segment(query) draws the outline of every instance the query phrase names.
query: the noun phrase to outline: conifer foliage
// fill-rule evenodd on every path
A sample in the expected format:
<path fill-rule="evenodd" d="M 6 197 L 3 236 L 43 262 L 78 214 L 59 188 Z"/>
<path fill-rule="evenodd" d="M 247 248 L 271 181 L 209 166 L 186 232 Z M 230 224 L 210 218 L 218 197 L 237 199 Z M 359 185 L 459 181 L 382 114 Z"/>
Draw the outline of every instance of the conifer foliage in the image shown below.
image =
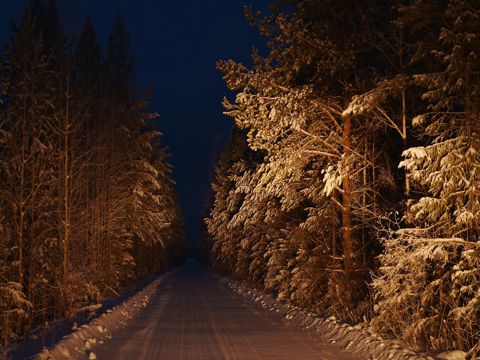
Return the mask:
<path fill-rule="evenodd" d="M 63 35 L 55 1 L 31 1 L 18 25 L 13 26 L 12 36 L 1 57 L 0 81 L 0 349 L 6 353 L 9 344 L 46 321 L 61 317 L 69 317 L 149 274 L 163 270 L 180 259 L 183 247 L 183 223 L 170 174 L 172 169 L 166 161 L 166 154 L 160 143 L 160 134 L 152 126 L 157 115 L 144 113 L 148 101 L 133 88 L 133 59 L 129 49 L 129 37 L 119 16 L 116 20 L 108 42 L 107 55 L 103 56 L 91 22 L 87 21 L 78 41 Z"/>
<path fill-rule="evenodd" d="M 333 314 L 351 322 L 369 320 L 381 332 L 399 337 L 415 346 L 437 349 L 464 349 L 473 356 L 480 352 L 479 197 L 479 128 L 480 6 L 476 1 L 334 1 L 301 0 L 275 2 L 267 16 L 246 9 L 247 18 L 268 40 L 268 53 L 263 56 L 254 50 L 252 67 L 230 60 L 217 63 L 228 87 L 237 94 L 234 100 L 224 99 L 225 114 L 234 118 L 236 128 L 216 170 L 212 185 L 213 199 L 206 223 L 208 234 L 202 248 L 207 249 L 210 261 L 218 270 L 261 285 L 278 296 L 329 315 Z"/>

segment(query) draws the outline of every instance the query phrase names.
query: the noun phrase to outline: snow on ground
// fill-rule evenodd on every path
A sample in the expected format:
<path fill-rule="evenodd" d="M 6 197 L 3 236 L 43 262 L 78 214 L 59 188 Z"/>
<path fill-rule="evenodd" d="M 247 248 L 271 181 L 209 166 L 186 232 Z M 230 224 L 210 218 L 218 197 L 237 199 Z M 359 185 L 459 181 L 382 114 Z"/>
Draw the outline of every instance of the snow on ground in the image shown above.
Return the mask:
<path fill-rule="evenodd" d="M 52 348 L 46 348 L 33 359 L 39 360 L 74 359 L 96 359 L 95 351 L 95 347 L 103 344 L 120 331 L 129 325 L 149 303 L 157 291 L 159 285 L 167 275 L 163 275 L 153 281 L 142 290 L 132 296 L 120 304 L 107 311 L 99 317 L 94 319 L 89 323 L 73 329 L 72 333 L 66 336 Z"/>
<path fill-rule="evenodd" d="M 335 345 L 314 337 L 300 329 L 286 329 L 275 314 L 261 311 L 257 305 L 248 299 L 232 292 L 230 288 L 222 284 L 199 263 L 187 261 L 183 267 L 177 269 L 161 283 L 159 291 L 148 307 L 147 311 L 143 311 L 131 326 L 117 334 L 102 346 L 95 349 L 96 357 L 101 360 L 106 359 L 152 360 L 159 359 L 192 360 L 200 359 L 207 360 L 315 360 L 358 360 L 362 358 L 340 349 Z"/>
<path fill-rule="evenodd" d="M 264 309 L 283 317 L 285 321 L 285 325 L 294 329 L 306 329 L 312 332 L 316 332 L 331 343 L 351 352 L 360 358 L 381 360 L 385 359 L 402 360 L 435 360 L 431 356 L 420 354 L 405 348 L 399 340 L 385 340 L 369 328 L 360 325 L 352 326 L 340 322 L 333 317 L 326 319 L 316 314 L 294 306 L 280 299 L 276 299 L 262 291 L 251 288 L 244 283 L 219 276 L 217 280 L 240 295 L 254 301 Z M 148 305 L 153 304 L 154 296 L 158 294 L 160 284 L 170 273 L 154 280 L 142 290 L 89 323 L 78 328 L 64 338 L 52 348 L 44 350 L 34 358 L 38 360 L 71 359 L 97 359 L 96 352 L 100 352 L 99 346 L 107 342 L 116 346 L 119 339 L 129 334 L 123 330 L 143 316 L 149 318 L 152 309 L 149 305 L 148 313 L 142 312 Z M 439 360 L 465 360 L 465 353 L 460 351 L 441 353 L 435 357 Z M 193 294 L 191 285 L 187 286 L 180 281 L 177 286 L 180 290 L 184 290 L 191 295 L 189 299 L 198 305 L 199 299 L 197 295 Z M 140 350 L 148 345 L 143 335 L 137 339 L 136 345 Z M 162 328 L 157 322 L 166 320 L 162 318 L 153 321 L 155 331 Z M 172 298 L 171 307 L 180 301 Z M 187 280 L 197 283 L 198 279 L 190 279 L 187 275 Z M 211 301 L 199 301 L 202 303 L 211 305 Z M 162 346 L 176 346 L 179 344 L 164 344 Z M 172 330 L 169 324 L 165 331 Z M 197 316 L 198 309 L 192 313 Z M 222 312 L 214 311 L 217 316 Z M 197 331 L 201 324 L 196 324 Z M 113 336 L 117 341 L 113 340 L 109 342 Z M 179 320 L 175 317 L 175 324 Z M 197 336 L 203 336 L 200 332 Z M 206 287 L 198 285 L 203 289 Z"/>
<path fill-rule="evenodd" d="M 339 322 L 335 317 L 323 318 L 316 314 L 294 306 L 282 300 L 274 298 L 263 291 L 250 287 L 242 282 L 223 277 L 218 277 L 219 281 L 230 288 L 237 293 L 256 302 L 264 309 L 276 313 L 285 318 L 285 325 L 302 328 L 307 330 L 317 332 L 328 339 L 332 343 L 339 345 L 343 348 L 351 351 L 362 358 L 374 360 L 434 360 L 433 357 L 413 351 L 404 347 L 401 341 L 397 340 L 386 340 L 369 328 L 361 325 L 353 326 Z M 434 358 L 444 360 L 465 360 L 465 353 L 461 351 L 456 351 L 452 352 L 446 352 L 438 355 Z"/>

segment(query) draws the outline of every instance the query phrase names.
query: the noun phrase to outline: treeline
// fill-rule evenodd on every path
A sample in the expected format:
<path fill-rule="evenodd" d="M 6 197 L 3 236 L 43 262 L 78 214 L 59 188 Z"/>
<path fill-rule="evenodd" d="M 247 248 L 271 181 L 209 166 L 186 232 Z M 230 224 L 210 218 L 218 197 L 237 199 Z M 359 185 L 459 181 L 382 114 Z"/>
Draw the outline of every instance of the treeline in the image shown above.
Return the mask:
<path fill-rule="evenodd" d="M 104 56 L 91 22 L 87 21 L 77 41 L 63 34 L 55 0 L 41 1 L 33 0 L 26 10 L 20 22 L 12 28 L 12 36 L 1 57 L 0 78 L 1 92 L 0 123 L 0 347 L 5 353 L 10 343 L 46 321 L 61 317 L 70 317 L 147 275 L 164 269 L 179 260 L 183 250 L 183 224 L 171 177 L 171 167 L 166 161 L 166 154 L 160 143 L 160 135 L 154 128 L 153 120 L 158 115 L 143 113 L 148 101 L 133 85 L 133 59 L 129 47 L 129 37 L 119 16 L 115 20 Z"/>
<path fill-rule="evenodd" d="M 252 67 L 230 60 L 217 63 L 229 88 L 237 93 L 235 101 L 224 100 L 226 114 L 234 118 L 236 127 L 216 169 L 211 209 L 206 221 L 209 235 L 203 244 L 213 265 L 222 272 L 260 284 L 280 298 L 356 323 L 368 320 L 379 332 L 401 338 L 413 346 L 434 349 L 464 349 L 473 357 L 480 351 L 480 3 L 472 0 L 366 1 L 336 1 L 301 0 L 276 2 L 267 16 L 246 9 L 247 18 L 268 40 L 268 53 L 264 56 L 254 50 Z"/>

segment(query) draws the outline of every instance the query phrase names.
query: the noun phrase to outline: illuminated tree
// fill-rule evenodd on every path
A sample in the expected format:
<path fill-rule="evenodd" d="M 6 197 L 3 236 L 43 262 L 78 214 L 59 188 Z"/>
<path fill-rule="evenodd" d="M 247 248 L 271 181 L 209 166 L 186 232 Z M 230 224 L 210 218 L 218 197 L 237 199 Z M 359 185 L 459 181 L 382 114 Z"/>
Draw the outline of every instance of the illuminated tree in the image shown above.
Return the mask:
<path fill-rule="evenodd" d="M 55 1 L 32 1 L 18 26 L 14 26 L 12 38 L 3 56 L 0 71 L 1 87 L 0 134 L 0 336 L 2 351 L 6 353 L 8 344 L 41 324 L 56 318 L 69 318 L 145 276 L 160 271 L 179 261 L 184 248 L 183 222 L 170 175 L 171 170 L 160 142 L 160 134 L 153 129 L 156 115 L 143 113 L 148 103 L 133 90 L 133 61 L 128 46 L 128 35 L 117 18 L 109 43 L 107 58 L 104 62 L 91 21 L 87 22 L 78 43 L 63 36 Z"/>
<path fill-rule="evenodd" d="M 415 3 L 403 9 L 406 21 L 412 32 L 418 27 L 436 29 L 437 42 L 431 42 L 431 32 L 416 46 L 417 53 L 435 65 L 414 76 L 415 82 L 422 90 L 422 97 L 428 107 L 414 118 L 413 122 L 425 137 L 423 145 L 407 149 L 400 165 L 406 169 L 419 195 L 408 201 L 405 217 L 406 224 L 399 230 L 390 232 L 385 241 L 385 254 L 381 256 L 381 276 L 373 282 L 377 298 L 377 310 L 379 314 L 374 323 L 377 328 L 403 338 L 412 344 L 439 349 L 454 347 L 469 350 L 472 359 L 480 352 L 478 320 L 480 316 L 479 295 L 479 210 L 478 188 L 480 163 L 478 154 L 480 149 L 478 138 L 479 129 L 479 47 L 478 38 L 480 11 L 478 4 L 453 0 L 444 7 L 433 3 Z M 439 15 L 435 18 L 427 17 L 420 23 L 411 23 L 411 18 L 427 12 Z M 444 26 L 440 29 L 436 24 L 440 18 Z M 424 44 L 429 44 L 431 48 L 425 49 Z"/>

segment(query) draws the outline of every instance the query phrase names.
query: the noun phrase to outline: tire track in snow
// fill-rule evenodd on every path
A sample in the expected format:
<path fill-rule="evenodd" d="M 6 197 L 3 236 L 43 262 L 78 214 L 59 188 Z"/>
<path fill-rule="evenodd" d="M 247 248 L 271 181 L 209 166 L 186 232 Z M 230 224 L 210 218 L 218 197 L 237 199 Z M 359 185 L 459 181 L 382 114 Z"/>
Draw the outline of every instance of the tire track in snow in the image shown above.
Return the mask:
<path fill-rule="evenodd" d="M 260 309 L 256 304 L 235 294 L 229 289 L 222 285 L 199 265 L 195 263 L 189 263 L 177 270 L 162 282 L 151 304 L 134 320 L 132 324 L 103 345 L 99 345 L 94 349 L 98 359 L 132 359 L 136 360 L 157 359 L 193 360 L 198 359 L 212 360 L 219 359 L 238 360 L 273 359 L 277 360 L 286 359 L 306 360 L 319 359 L 341 359 L 346 360 L 355 359 L 350 353 L 342 351 L 337 347 L 323 342 L 303 331 L 285 328 L 281 319 Z"/>

